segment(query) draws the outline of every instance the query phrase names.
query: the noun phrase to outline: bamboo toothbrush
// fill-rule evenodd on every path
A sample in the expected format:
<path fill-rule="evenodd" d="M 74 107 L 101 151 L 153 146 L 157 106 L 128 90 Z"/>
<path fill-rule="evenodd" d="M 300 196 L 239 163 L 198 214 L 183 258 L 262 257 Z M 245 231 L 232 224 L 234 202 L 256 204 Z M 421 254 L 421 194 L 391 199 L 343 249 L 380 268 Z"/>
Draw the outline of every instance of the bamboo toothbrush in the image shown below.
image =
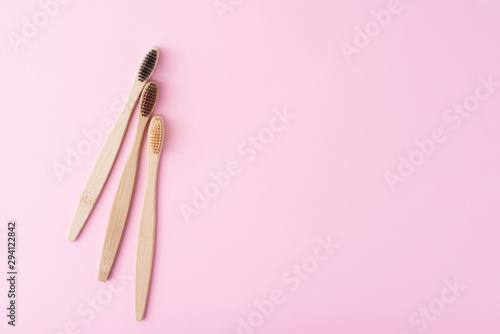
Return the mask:
<path fill-rule="evenodd" d="M 146 126 L 155 106 L 157 97 L 158 87 L 157 82 L 148 82 L 143 91 L 140 100 L 140 112 L 136 135 L 133 145 L 122 175 L 114 200 L 109 219 L 100 263 L 98 279 L 103 282 L 106 281 L 110 272 L 119 246 L 129 209 L 135 181 L 138 160 L 144 131 Z"/>
<path fill-rule="evenodd" d="M 148 51 L 144 57 L 125 105 L 111 132 L 106 140 L 92 171 L 82 194 L 71 225 L 68 235 L 68 240 L 73 241 L 77 238 L 95 205 L 104 186 L 117 155 L 119 149 L 123 140 L 124 134 L 128 125 L 130 117 L 138 98 L 146 83 L 151 76 L 156 66 L 159 55 L 158 48 L 152 47 Z"/>
<path fill-rule="evenodd" d="M 148 133 L 149 152 L 148 165 L 148 174 L 143 206 L 141 219 L 139 227 L 136 262 L 135 285 L 135 317 L 138 322 L 143 319 L 147 301 L 149 289 L 153 259 L 155 236 L 156 214 L 156 197 L 157 175 L 160 156 L 164 135 L 164 125 L 163 118 L 159 116 L 155 116 L 151 121 Z"/>

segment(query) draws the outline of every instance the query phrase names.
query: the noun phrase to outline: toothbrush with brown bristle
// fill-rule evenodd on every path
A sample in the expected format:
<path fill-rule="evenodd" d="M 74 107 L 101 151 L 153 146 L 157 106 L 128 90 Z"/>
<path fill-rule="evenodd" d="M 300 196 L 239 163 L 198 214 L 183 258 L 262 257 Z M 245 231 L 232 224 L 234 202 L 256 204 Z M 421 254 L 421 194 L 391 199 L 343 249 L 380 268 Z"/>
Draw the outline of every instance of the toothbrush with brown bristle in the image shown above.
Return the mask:
<path fill-rule="evenodd" d="M 159 55 L 158 48 L 152 47 L 148 51 L 144 57 L 126 103 L 111 132 L 107 138 L 90 175 L 82 194 L 71 225 L 68 235 L 68 240 L 73 241 L 77 238 L 81 230 L 85 224 L 96 203 L 105 184 L 120 147 L 133 110 L 141 92 L 155 69 Z"/>
<path fill-rule="evenodd" d="M 106 281 L 110 272 L 119 246 L 129 209 L 136 176 L 137 167 L 141 144 L 145 128 L 156 104 L 158 90 L 158 86 L 156 82 L 148 82 L 143 91 L 140 100 L 140 112 L 135 139 L 133 145 L 118 186 L 109 219 L 105 237 L 99 269 L 98 279 L 101 281 Z"/>
<path fill-rule="evenodd" d="M 151 121 L 149 128 L 148 135 L 149 156 L 148 159 L 148 173 L 142 213 L 139 228 L 137 249 L 135 279 L 135 317 L 138 322 L 143 319 L 148 297 L 152 267 L 155 241 L 156 207 L 157 176 L 160 157 L 164 136 L 164 125 L 163 118 L 159 116 L 155 116 Z"/>

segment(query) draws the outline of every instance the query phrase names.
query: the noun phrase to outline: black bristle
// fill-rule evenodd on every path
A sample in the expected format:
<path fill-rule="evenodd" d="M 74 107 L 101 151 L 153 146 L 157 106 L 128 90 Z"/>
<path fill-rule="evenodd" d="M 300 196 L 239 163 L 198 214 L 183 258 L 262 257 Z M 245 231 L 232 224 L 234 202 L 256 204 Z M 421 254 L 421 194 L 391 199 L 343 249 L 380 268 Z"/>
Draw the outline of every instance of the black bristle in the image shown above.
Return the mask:
<path fill-rule="evenodd" d="M 157 50 L 153 49 L 154 50 L 150 50 L 143 60 L 138 73 L 138 79 L 140 82 L 144 82 L 151 74 L 153 70 L 157 60 L 157 56 L 158 56 Z"/>

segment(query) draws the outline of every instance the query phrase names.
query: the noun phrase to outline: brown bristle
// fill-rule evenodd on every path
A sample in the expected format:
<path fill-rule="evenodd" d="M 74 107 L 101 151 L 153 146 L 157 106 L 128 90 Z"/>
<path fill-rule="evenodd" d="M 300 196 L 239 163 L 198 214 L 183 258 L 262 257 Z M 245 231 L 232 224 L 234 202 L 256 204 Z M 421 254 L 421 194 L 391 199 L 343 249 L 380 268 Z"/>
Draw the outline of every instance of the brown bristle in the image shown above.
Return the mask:
<path fill-rule="evenodd" d="M 151 75 L 156 65 L 158 59 L 159 51 L 155 48 L 151 48 L 148 52 L 143 59 L 142 63 L 138 72 L 138 79 L 141 83 L 142 82 L 146 81 Z"/>
<path fill-rule="evenodd" d="M 145 117 L 149 117 L 151 114 L 155 106 L 157 98 L 158 88 L 158 84 L 155 82 L 148 82 L 145 87 L 142 93 L 140 107 L 141 115 Z"/>
<path fill-rule="evenodd" d="M 162 116 L 156 116 L 151 119 L 148 134 L 148 138 L 149 148 L 152 153 L 157 154 L 160 152 L 162 146 L 164 134 L 164 124 Z"/>

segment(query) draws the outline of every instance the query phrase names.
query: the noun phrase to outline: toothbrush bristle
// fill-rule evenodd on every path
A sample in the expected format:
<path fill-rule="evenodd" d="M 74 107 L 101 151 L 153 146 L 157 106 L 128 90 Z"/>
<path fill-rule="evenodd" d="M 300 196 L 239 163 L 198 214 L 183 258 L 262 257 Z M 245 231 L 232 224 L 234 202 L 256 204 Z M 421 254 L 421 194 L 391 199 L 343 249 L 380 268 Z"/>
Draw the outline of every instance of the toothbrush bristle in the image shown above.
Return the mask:
<path fill-rule="evenodd" d="M 148 52 L 143 59 L 143 60 L 138 73 L 138 80 L 141 82 L 147 81 L 151 75 L 156 65 L 158 58 L 159 51 L 155 48 L 151 48 Z"/>
<path fill-rule="evenodd" d="M 164 133 L 164 125 L 163 118 L 159 116 L 156 116 L 152 118 L 149 128 L 148 134 L 148 138 L 149 148 L 152 153 L 157 154 L 161 151 L 163 141 Z"/>
<path fill-rule="evenodd" d="M 158 84 L 155 82 L 148 82 L 145 87 L 142 93 L 141 98 L 141 104 L 140 108 L 141 112 L 141 115 L 145 117 L 149 117 L 151 114 L 155 106 L 157 98 L 158 88 Z"/>

